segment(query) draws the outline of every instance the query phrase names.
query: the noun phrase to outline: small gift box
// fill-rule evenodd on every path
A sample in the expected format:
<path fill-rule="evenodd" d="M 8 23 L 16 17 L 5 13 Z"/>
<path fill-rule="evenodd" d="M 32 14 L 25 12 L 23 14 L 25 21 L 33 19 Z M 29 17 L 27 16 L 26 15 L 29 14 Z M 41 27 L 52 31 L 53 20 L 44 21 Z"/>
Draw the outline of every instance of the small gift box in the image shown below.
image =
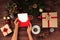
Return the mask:
<path fill-rule="evenodd" d="M 6 36 L 12 32 L 12 30 L 10 29 L 8 24 L 4 25 L 2 28 L 1 26 L 1 30 L 4 36 Z"/>
<path fill-rule="evenodd" d="M 57 12 L 44 12 L 46 13 L 42 13 L 42 28 L 57 28 L 58 26 L 57 20 L 58 22 L 57 17 Z"/>
<path fill-rule="evenodd" d="M 21 13 L 23 14 L 18 14 L 18 21 L 19 23 L 18 22 L 19 27 L 28 27 L 30 22 L 29 18 L 27 13 Z"/>

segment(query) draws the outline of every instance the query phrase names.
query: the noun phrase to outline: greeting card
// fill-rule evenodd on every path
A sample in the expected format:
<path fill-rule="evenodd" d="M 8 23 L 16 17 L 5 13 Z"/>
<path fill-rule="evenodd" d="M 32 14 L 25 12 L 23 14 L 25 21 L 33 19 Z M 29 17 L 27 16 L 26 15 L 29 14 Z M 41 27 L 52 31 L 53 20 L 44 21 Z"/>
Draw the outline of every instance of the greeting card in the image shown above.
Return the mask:
<path fill-rule="evenodd" d="M 18 21 L 19 23 L 18 22 L 19 27 L 28 27 L 30 22 L 29 18 L 27 13 L 21 13 L 23 14 L 18 14 Z"/>

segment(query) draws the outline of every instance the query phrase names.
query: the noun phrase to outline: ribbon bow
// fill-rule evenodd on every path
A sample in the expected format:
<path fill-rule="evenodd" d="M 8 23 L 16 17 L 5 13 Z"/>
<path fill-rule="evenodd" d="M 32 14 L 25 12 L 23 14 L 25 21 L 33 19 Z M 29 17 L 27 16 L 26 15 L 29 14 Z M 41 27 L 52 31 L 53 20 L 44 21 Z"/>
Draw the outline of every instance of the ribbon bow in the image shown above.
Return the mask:
<path fill-rule="evenodd" d="M 8 30 L 9 29 L 5 28 L 4 27 L 3 32 L 6 32 L 6 34 Z"/>

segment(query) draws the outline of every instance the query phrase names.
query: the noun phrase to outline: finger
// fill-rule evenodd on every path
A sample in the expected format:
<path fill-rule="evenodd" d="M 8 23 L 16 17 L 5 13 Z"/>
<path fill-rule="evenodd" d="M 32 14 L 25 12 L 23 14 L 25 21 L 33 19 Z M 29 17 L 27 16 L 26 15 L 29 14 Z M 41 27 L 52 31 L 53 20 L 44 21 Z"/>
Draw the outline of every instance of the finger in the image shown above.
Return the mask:
<path fill-rule="evenodd" d="M 32 28 L 32 24 L 30 22 L 30 28 Z"/>
<path fill-rule="evenodd" d="M 17 21 L 17 17 L 14 22 L 15 24 Z"/>

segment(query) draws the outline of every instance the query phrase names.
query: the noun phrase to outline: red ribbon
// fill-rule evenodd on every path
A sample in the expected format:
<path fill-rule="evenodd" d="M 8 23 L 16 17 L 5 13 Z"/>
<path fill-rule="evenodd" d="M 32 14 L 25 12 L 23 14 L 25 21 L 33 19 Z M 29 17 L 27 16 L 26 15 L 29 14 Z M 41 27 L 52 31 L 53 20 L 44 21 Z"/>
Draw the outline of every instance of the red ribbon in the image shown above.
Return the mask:
<path fill-rule="evenodd" d="M 8 30 L 9 29 L 5 28 L 4 27 L 3 32 L 6 32 L 8 34 L 7 30 L 8 32 Z"/>

